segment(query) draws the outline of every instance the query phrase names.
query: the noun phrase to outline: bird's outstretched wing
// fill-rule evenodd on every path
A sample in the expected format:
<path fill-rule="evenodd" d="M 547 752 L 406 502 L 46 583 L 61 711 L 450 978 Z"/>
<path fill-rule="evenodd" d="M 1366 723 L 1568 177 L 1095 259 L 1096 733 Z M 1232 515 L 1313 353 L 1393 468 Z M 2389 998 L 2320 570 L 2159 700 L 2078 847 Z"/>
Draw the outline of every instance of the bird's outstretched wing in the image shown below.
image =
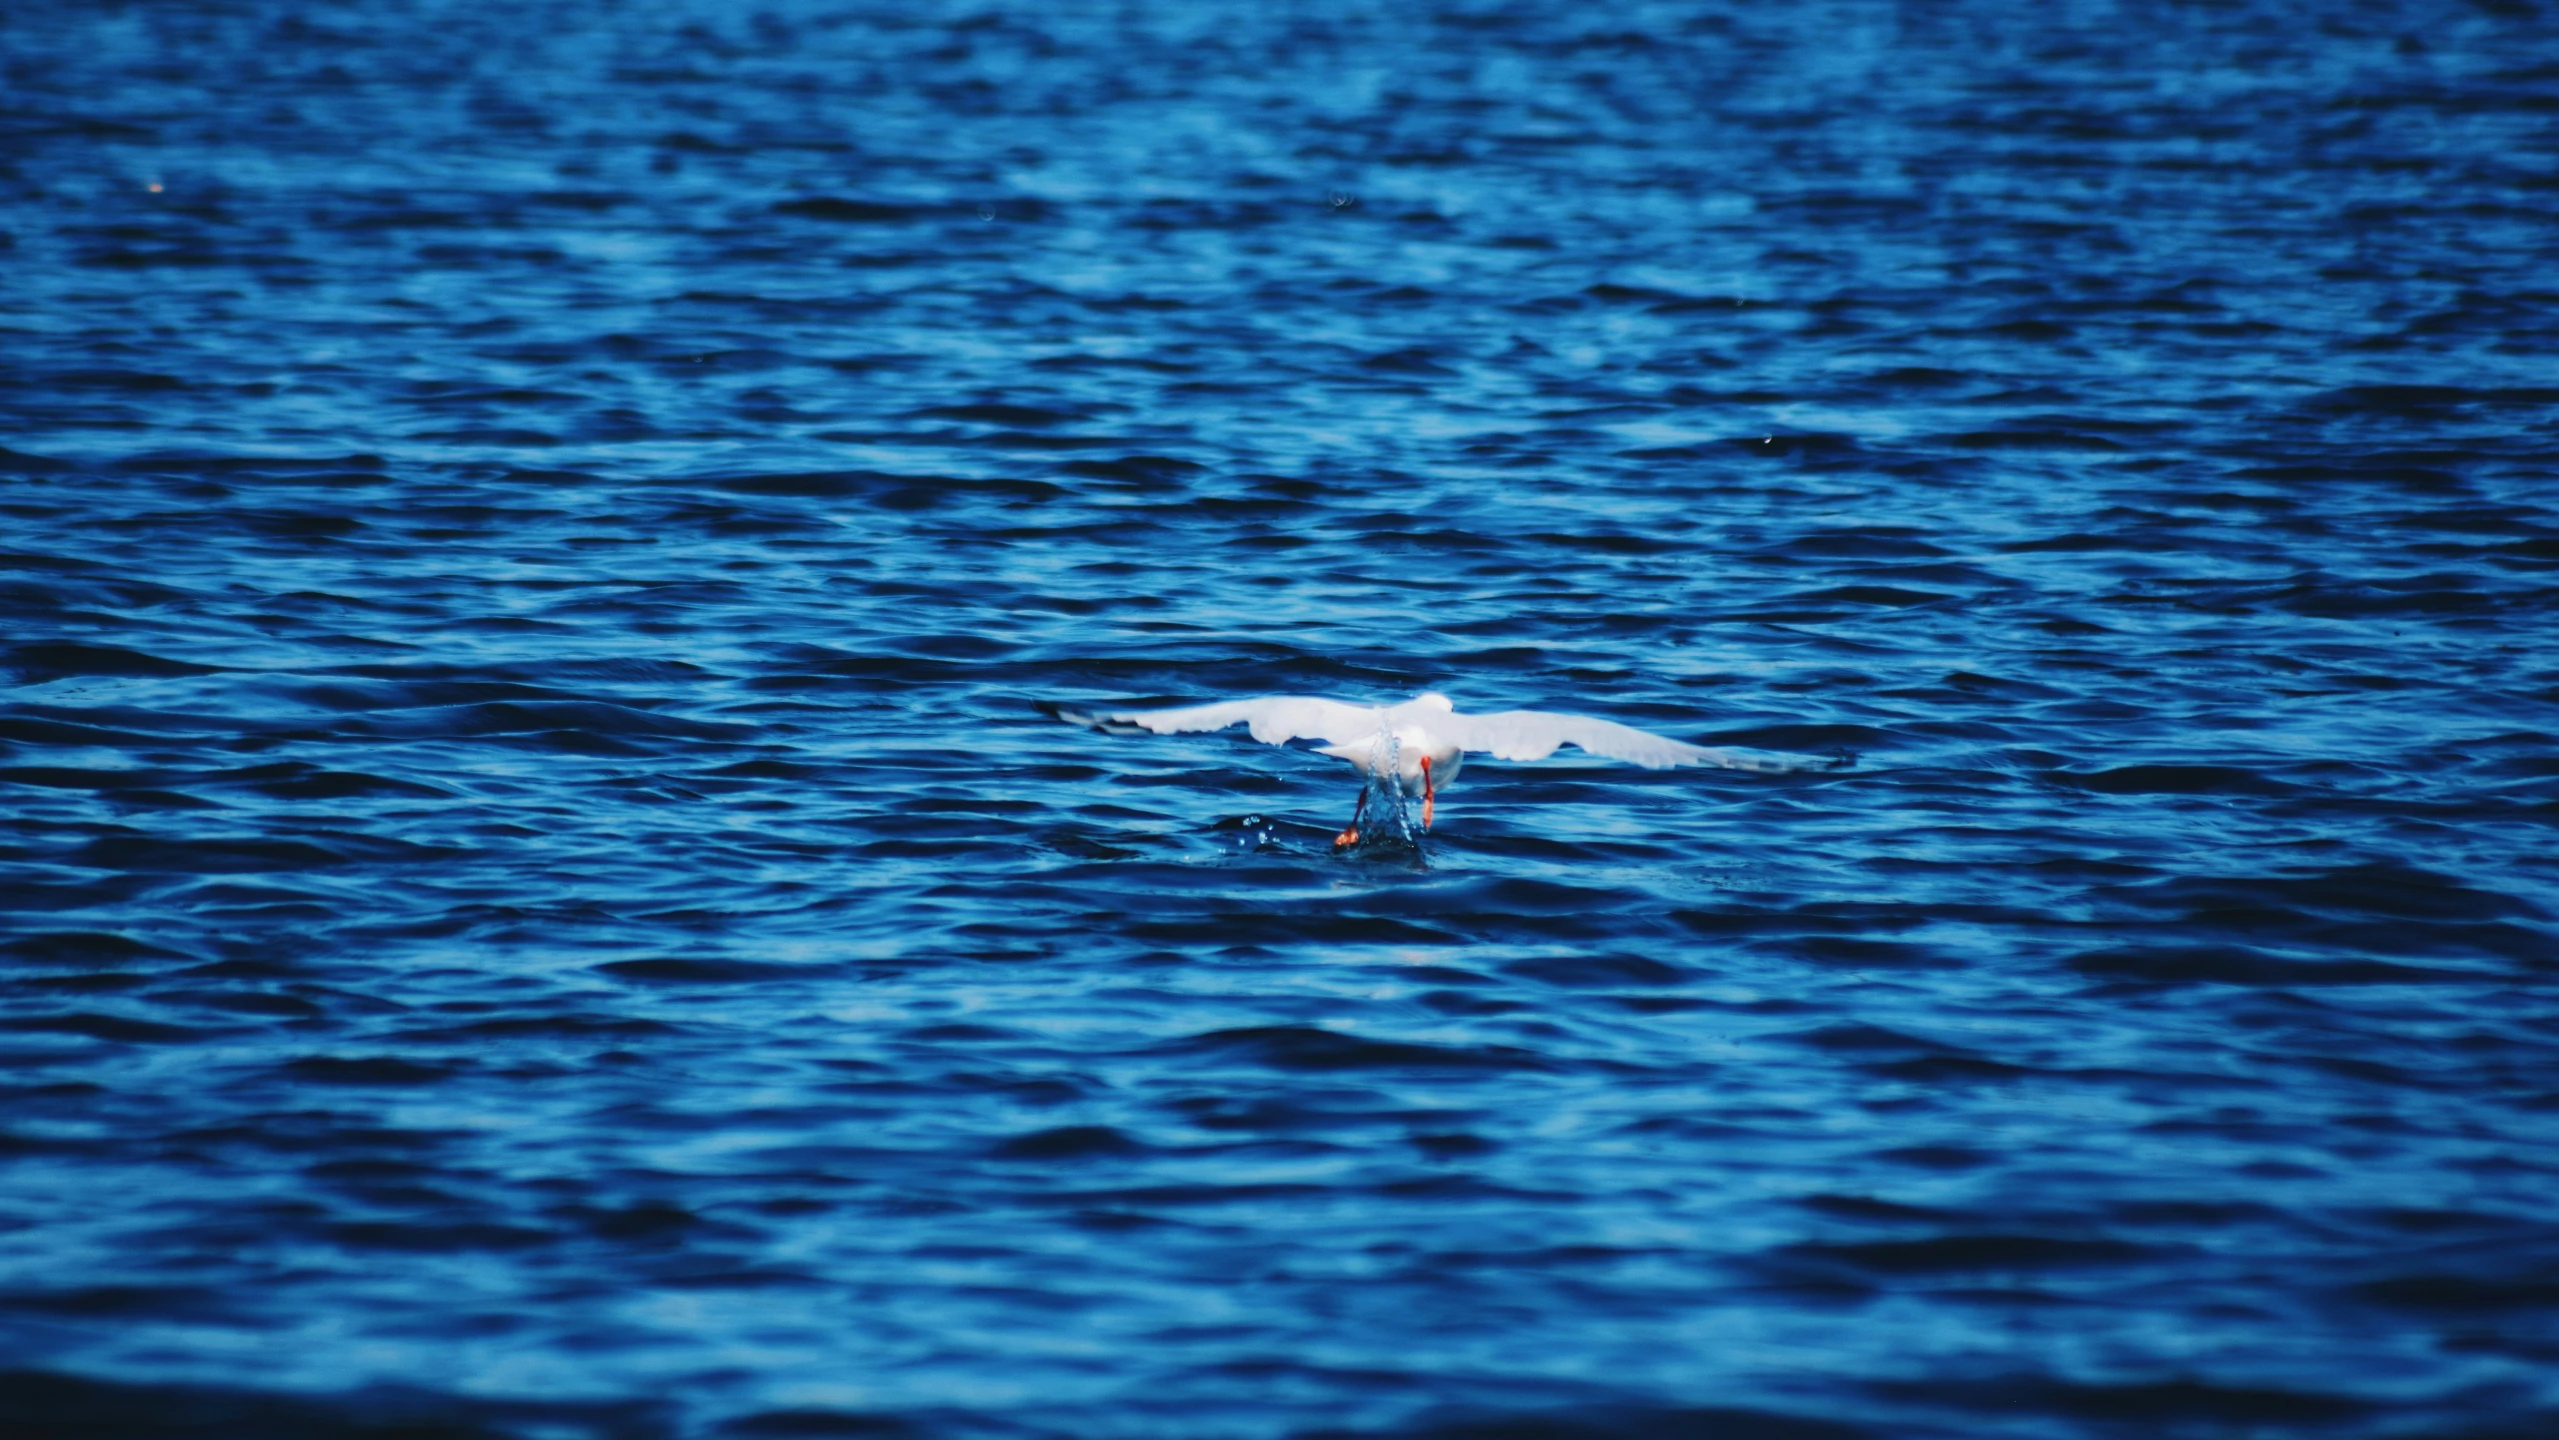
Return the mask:
<path fill-rule="evenodd" d="M 1045 702 L 1040 708 L 1065 722 L 1120 734 L 1214 731 L 1245 722 L 1255 740 L 1280 745 L 1296 738 L 1316 738 L 1340 745 L 1373 738 L 1380 730 L 1379 712 L 1371 708 L 1307 696 L 1265 696 L 1189 707 L 1125 712 L 1087 712 Z"/>
<path fill-rule="evenodd" d="M 1699 746 L 1600 718 L 1551 712 L 1509 711 L 1474 715 L 1452 715 L 1440 723 L 1460 731 L 1459 742 L 1467 751 L 1486 751 L 1503 760 L 1530 761 L 1544 758 L 1568 743 L 1592 754 L 1652 768 L 1697 765 L 1772 773 L 1818 768 L 1816 764 L 1756 753 Z"/>

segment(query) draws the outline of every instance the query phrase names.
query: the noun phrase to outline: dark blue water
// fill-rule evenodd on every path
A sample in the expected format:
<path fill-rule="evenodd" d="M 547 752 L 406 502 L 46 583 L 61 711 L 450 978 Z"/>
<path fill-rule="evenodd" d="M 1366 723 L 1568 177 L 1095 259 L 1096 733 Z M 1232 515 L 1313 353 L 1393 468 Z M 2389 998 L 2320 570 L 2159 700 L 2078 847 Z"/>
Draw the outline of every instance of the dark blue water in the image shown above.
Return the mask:
<path fill-rule="evenodd" d="M 0 1416 L 15 1433 L 608 1436 L 2515 1437 L 2559 1433 L 2559 25 L 2535 4 L 831 4 L 280 4 L 12 6 L 0 49 Z M 1273 690 L 1391 701 L 1422 688 L 1857 764 L 1794 777 L 1479 759 L 1421 852 L 1332 852 L 1356 786 L 1339 761 L 1228 736 L 1120 739 L 1055 724 L 1034 703 L 1173 704 Z"/>

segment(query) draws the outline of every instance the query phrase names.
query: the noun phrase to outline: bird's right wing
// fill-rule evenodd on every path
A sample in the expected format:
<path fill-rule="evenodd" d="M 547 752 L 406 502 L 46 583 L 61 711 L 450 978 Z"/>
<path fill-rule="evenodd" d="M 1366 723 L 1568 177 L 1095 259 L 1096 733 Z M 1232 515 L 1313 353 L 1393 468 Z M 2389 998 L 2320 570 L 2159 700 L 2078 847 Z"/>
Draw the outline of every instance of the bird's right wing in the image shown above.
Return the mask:
<path fill-rule="evenodd" d="M 1544 758 L 1566 743 L 1592 754 L 1654 768 L 1695 765 L 1774 773 L 1816 768 L 1812 763 L 1747 752 L 1699 746 L 1596 717 L 1551 712 L 1508 711 L 1450 718 L 1463 724 L 1461 743 L 1466 750 L 1486 751 L 1504 760 L 1526 761 Z"/>
<path fill-rule="evenodd" d="M 1069 723 L 1119 734 L 1146 732 L 1165 734 L 1219 730 L 1245 722 L 1254 740 L 1281 745 L 1296 738 L 1315 738 L 1342 745 L 1375 737 L 1381 727 L 1377 710 L 1318 697 L 1296 696 L 1266 696 L 1180 708 L 1117 712 L 1085 712 L 1046 703 L 1040 708 Z"/>

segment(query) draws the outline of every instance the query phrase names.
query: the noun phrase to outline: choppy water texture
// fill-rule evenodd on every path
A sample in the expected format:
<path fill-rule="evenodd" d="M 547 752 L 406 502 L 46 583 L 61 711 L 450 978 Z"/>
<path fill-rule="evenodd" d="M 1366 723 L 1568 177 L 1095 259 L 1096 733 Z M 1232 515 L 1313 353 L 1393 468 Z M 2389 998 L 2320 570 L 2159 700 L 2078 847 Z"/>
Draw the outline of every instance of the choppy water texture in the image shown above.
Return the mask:
<path fill-rule="evenodd" d="M 0 615 L 0 904 L 0 1419 L 68 1432 L 332 1435 L 381 1422 L 528 1435 L 2531 1436 L 2559 1427 L 2559 652 L 2559 108 L 2551 13 L 2528 5 L 906 4 L 56 6 L 0 17 Z M 1799 777 L 1481 761 L 1445 799 L 1426 852 L 1331 853 L 1353 777 L 1304 749 L 1077 732 L 1033 702 L 1172 703 L 1271 689 L 1392 700 L 1429 685 L 1471 708 L 1578 708 L 1703 742 L 1860 757 Z"/>

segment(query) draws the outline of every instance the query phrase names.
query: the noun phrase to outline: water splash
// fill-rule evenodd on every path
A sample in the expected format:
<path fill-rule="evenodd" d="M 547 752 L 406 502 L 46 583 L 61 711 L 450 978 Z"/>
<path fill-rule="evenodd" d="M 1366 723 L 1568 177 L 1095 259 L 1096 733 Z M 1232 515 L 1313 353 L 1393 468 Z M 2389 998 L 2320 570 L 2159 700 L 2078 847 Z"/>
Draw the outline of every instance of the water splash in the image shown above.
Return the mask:
<path fill-rule="evenodd" d="M 1368 770 L 1359 804 L 1359 841 L 1348 850 L 1366 857 L 1384 853 L 1419 855 L 1422 839 L 1408 802 L 1412 798 L 1402 778 L 1400 739 L 1382 726 L 1371 747 Z"/>

